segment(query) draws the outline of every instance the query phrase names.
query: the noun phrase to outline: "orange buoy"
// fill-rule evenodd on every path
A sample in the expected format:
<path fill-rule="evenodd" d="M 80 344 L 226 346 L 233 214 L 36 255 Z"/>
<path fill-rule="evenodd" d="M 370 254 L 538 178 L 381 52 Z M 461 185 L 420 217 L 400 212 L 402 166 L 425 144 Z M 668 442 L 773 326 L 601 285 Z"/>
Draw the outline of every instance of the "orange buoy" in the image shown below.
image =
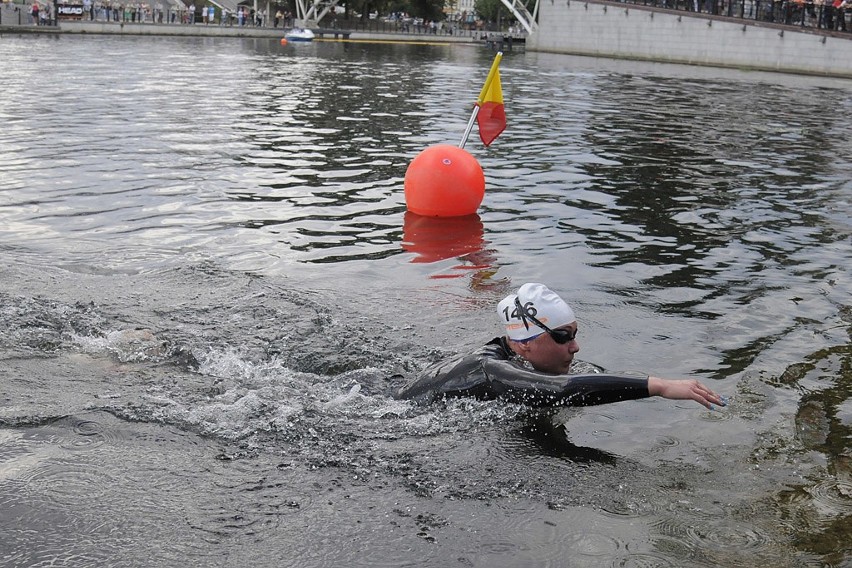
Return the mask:
<path fill-rule="evenodd" d="M 280 43 L 282 45 L 286 45 L 288 42 L 289 41 L 285 38 L 281 38 Z"/>
<path fill-rule="evenodd" d="M 419 215 L 430 217 L 450 217 L 470 215 L 476 212 L 484 197 L 485 183 L 483 170 L 474 157 L 462 148 L 446 144 L 439 144 L 425 149 L 412 160 L 405 174 L 404 191 L 408 210 Z"/>

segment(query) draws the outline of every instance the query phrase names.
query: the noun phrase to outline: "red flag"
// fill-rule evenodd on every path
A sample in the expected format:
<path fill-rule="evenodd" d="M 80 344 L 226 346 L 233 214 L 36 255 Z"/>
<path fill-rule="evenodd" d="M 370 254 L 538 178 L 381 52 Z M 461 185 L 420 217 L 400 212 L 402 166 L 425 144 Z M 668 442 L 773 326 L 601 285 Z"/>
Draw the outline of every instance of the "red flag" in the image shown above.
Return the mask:
<path fill-rule="evenodd" d="M 481 139 L 486 147 L 506 129 L 506 119 L 499 70 L 495 64 L 476 105 L 480 106 L 477 118 Z"/>

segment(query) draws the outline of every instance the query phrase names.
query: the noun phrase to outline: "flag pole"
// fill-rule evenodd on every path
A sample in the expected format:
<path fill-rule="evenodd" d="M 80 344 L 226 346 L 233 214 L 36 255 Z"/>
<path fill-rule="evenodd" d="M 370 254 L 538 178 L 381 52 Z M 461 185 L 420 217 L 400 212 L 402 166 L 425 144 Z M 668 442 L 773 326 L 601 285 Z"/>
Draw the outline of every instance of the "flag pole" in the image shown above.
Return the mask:
<path fill-rule="evenodd" d="M 486 81 L 474 106 L 472 113 L 461 140 L 458 147 L 463 149 L 468 139 L 479 112 L 480 106 L 492 82 L 494 76 L 498 68 L 503 55 L 502 52 L 497 52 L 487 77 Z"/>
<path fill-rule="evenodd" d="M 478 114 L 479 108 L 479 104 L 475 104 L 471 115 L 465 131 L 459 144 L 459 148 L 463 149 L 469 137 Z"/>

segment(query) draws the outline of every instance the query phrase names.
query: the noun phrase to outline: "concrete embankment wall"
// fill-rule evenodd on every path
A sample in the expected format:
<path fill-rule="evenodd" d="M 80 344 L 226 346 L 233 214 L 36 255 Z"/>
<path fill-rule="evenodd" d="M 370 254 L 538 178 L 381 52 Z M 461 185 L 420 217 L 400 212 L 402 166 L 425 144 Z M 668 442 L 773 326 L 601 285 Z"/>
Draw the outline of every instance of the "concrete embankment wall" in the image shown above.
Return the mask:
<path fill-rule="evenodd" d="M 282 28 L 225 26 L 197 24 L 193 25 L 175 24 L 126 23 L 70 20 L 61 22 L 58 31 L 62 33 L 91 34 L 153 35 L 182 36 L 233 37 L 254 37 L 283 38 L 286 31 Z M 375 33 L 353 32 L 348 36 L 351 41 L 370 41 L 444 43 L 473 43 L 475 39 L 469 36 L 456 36 L 397 33 Z M 336 35 L 333 30 L 323 31 L 322 38 L 318 35 L 317 39 L 331 40 L 345 38 L 342 30 Z"/>
<path fill-rule="evenodd" d="M 629 4 L 570 0 L 555 2 L 545 0 L 540 3 L 539 28 L 527 41 L 527 50 L 583 55 L 811 74 L 852 78 L 852 39 L 840 36 L 836 37 L 794 30 L 787 26 L 775 26 L 747 20 L 737 20 L 671 11 L 657 11 Z"/>

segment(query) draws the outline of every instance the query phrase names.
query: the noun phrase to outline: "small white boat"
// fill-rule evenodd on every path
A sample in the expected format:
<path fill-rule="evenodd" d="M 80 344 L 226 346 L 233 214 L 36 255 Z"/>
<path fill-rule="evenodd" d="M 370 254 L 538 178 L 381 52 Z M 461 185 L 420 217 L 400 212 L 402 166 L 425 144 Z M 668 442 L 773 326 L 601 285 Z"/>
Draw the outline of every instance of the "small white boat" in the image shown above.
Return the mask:
<path fill-rule="evenodd" d="M 311 30 L 303 28 L 295 27 L 285 33 L 285 38 L 288 41 L 294 41 L 309 42 L 313 40 L 315 36 Z"/>

